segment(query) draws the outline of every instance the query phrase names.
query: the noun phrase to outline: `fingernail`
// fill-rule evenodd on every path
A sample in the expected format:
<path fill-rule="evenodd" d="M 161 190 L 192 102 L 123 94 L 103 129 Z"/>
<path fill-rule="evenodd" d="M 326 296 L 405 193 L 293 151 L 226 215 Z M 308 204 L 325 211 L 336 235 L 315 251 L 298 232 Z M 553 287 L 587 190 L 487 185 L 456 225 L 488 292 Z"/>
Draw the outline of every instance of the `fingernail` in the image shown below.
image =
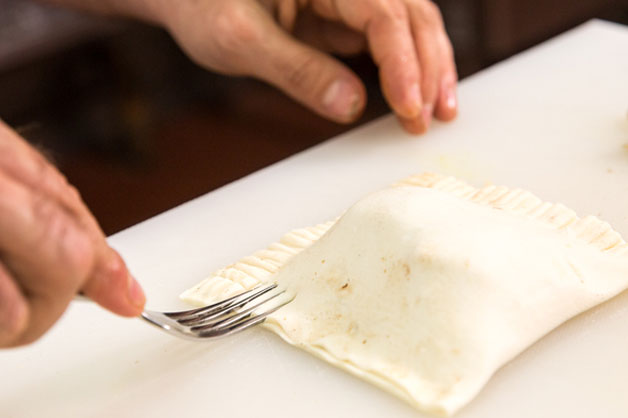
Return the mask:
<path fill-rule="evenodd" d="M 141 287 L 137 281 L 129 274 L 128 277 L 128 293 L 130 301 L 135 307 L 143 308 L 146 300 L 145 295 Z"/>
<path fill-rule="evenodd" d="M 418 135 L 422 134 L 426 132 L 427 128 L 421 117 L 411 119 L 407 119 L 399 117 L 399 119 L 402 125 L 407 132 L 414 135 Z"/>
<path fill-rule="evenodd" d="M 353 120 L 358 113 L 361 107 L 360 96 L 355 90 L 351 83 L 344 80 L 335 80 L 328 88 L 323 97 L 323 107 L 334 116 L 340 119 L 348 121 Z"/>
<path fill-rule="evenodd" d="M 430 125 L 432 119 L 433 111 L 433 105 L 430 103 L 425 103 L 423 107 L 422 112 L 422 116 L 425 126 L 426 129 L 428 129 Z"/>
<path fill-rule="evenodd" d="M 445 92 L 446 98 L 445 103 L 447 108 L 452 109 L 456 109 L 457 105 L 457 99 L 455 89 L 452 87 L 448 87 Z"/>
<path fill-rule="evenodd" d="M 408 90 L 407 96 L 408 114 L 405 116 L 408 118 L 414 118 L 419 116 L 419 112 L 421 108 L 422 102 L 422 98 L 421 91 L 420 87 L 418 83 L 414 83 Z"/>

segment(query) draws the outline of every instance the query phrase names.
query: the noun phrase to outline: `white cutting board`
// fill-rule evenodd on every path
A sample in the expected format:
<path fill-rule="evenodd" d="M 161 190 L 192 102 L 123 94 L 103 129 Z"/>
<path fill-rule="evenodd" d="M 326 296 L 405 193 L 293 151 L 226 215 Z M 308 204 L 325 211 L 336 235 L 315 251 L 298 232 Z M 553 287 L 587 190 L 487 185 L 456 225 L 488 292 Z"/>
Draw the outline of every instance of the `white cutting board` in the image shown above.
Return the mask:
<path fill-rule="evenodd" d="M 111 243 L 120 250 L 147 290 L 150 309 L 182 308 L 176 296 L 214 270 L 272 242 L 287 230 L 331 219 L 364 194 L 410 174 L 430 170 L 453 174 L 479 185 L 487 181 L 531 190 L 545 200 L 562 202 L 579 213 L 600 215 L 628 238 L 628 151 L 622 147 L 628 143 L 628 28 L 595 21 L 465 80 L 460 87 L 460 117 L 453 124 L 436 124 L 425 137 L 406 136 L 389 116 L 293 157 L 111 237 Z M 111 417 L 249 417 L 254 416 L 287 417 L 418 417 L 422 415 L 390 395 L 288 345 L 261 328 L 215 342 L 197 343 L 174 339 L 137 320 L 121 320 L 89 304 L 75 303 L 56 327 L 37 344 L 18 350 L 0 351 L 0 417 L 51 417 L 88 416 Z M 615 299 L 559 327 L 498 372 L 477 398 L 460 412 L 459 417 L 628 417 L 628 292 Z"/>

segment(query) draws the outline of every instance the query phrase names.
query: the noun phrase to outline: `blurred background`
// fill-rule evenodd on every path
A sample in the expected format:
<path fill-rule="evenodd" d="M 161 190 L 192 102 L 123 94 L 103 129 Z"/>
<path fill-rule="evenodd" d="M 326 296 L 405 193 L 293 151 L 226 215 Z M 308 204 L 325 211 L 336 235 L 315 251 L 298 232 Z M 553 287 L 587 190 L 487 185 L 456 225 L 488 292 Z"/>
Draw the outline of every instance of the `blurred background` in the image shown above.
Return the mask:
<path fill-rule="evenodd" d="M 267 85 L 250 79 L 225 77 L 202 70 L 188 60 L 164 31 L 134 22 L 105 20 L 24 0 L 0 0 L 0 116 L 46 153 L 79 190 L 108 235 L 114 233 L 331 137 L 389 112 L 379 92 L 377 70 L 366 55 L 344 60 L 364 79 L 368 90 L 369 103 L 363 117 L 353 126 L 338 125 L 320 118 Z M 461 79 L 592 18 L 600 18 L 628 25 L 628 0 L 443 0 L 438 2 L 456 52 L 456 59 Z"/>

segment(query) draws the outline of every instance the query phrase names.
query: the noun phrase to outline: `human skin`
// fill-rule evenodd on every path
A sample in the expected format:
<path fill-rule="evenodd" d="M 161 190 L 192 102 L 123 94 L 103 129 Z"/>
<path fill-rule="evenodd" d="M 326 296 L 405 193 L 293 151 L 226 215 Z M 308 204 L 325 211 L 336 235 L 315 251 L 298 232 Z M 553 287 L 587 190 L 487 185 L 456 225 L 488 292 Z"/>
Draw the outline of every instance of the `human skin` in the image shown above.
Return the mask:
<path fill-rule="evenodd" d="M 107 15 L 135 17 L 167 29 L 191 59 L 207 69 L 231 75 L 251 76 L 266 81 L 324 117 L 343 123 L 353 122 L 361 113 L 366 103 L 365 87 L 357 75 L 328 52 L 349 55 L 368 49 L 379 68 L 381 89 L 390 106 L 404 128 L 411 133 L 423 133 L 428 129 L 433 116 L 444 121 L 452 120 L 457 114 L 456 84 L 457 76 L 452 50 L 438 7 L 428 0 L 119 0 L 44 0 L 50 3 L 75 7 Z"/>
<path fill-rule="evenodd" d="M 383 93 L 403 127 L 410 133 L 425 133 L 433 116 L 443 120 L 452 120 L 457 114 L 456 84 L 457 78 L 452 49 L 436 6 L 428 0 L 44 0 L 50 3 L 78 8 L 106 15 L 133 17 L 164 27 L 195 62 L 209 69 L 226 74 L 252 76 L 268 82 L 319 114 L 335 121 L 347 123 L 356 120 L 366 104 L 365 88 L 357 75 L 328 53 L 353 54 L 368 49 L 379 68 Z M 16 133 L 0 120 L 0 347 L 13 347 L 33 342 L 51 327 L 62 314 L 77 292 L 83 293 L 110 311 L 125 316 L 138 316 L 143 309 L 145 298 L 140 286 L 132 277 L 119 254 L 107 244 L 103 233 L 77 192 L 51 164 Z"/>
<path fill-rule="evenodd" d="M 107 244 L 104 234 L 82 201 L 78 193 L 44 157 L 0 120 L 0 347 L 12 347 L 27 344 L 36 340 L 56 322 L 77 293 L 81 292 L 108 310 L 123 316 L 136 316 L 141 313 L 145 302 L 145 297 L 140 287 L 130 274 L 119 254 Z"/>

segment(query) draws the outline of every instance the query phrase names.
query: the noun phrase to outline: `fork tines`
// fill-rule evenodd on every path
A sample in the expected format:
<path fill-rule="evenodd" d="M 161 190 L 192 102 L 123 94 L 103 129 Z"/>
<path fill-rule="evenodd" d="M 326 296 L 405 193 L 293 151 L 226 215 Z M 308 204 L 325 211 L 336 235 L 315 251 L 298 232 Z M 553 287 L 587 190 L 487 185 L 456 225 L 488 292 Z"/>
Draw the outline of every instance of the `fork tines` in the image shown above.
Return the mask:
<path fill-rule="evenodd" d="M 259 286 L 241 294 L 205 307 L 179 312 L 163 312 L 146 311 L 141 315 L 144 319 L 170 333 L 176 335 L 194 339 L 224 336 L 237 332 L 264 321 L 266 317 L 293 299 L 286 296 L 286 291 L 277 289 L 277 283 L 264 286 Z"/>

